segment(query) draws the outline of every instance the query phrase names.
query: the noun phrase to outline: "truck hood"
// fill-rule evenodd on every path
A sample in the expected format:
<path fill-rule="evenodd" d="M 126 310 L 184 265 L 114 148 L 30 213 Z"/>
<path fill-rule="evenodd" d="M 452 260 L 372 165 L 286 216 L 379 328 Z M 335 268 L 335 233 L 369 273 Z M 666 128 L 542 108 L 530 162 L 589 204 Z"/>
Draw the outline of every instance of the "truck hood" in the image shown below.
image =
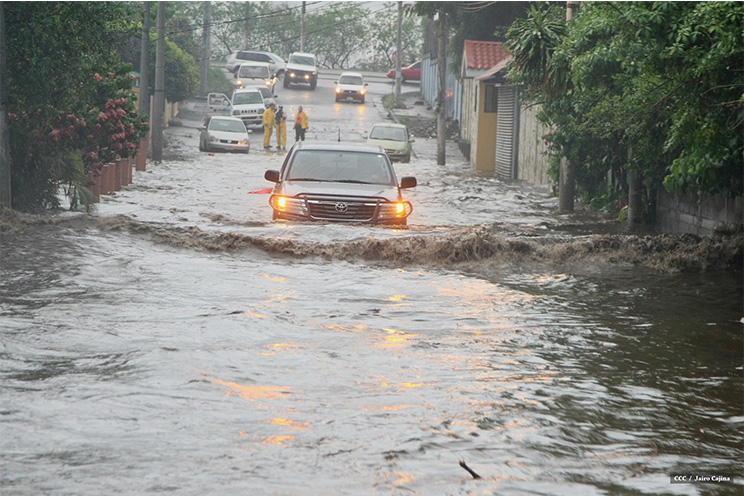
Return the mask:
<path fill-rule="evenodd" d="M 403 141 L 388 140 L 378 139 L 373 138 L 367 140 L 367 144 L 375 146 L 380 146 L 386 150 L 394 150 L 403 151 L 407 149 L 407 143 Z"/>
<path fill-rule="evenodd" d="M 293 63 L 287 63 L 286 68 L 287 71 L 293 71 L 291 70 L 309 72 L 313 72 L 317 71 L 315 66 Z"/>
<path fill-rule="evenodd" d="M 325 196 L 340 196 L 374 198 L 383 198 L 392 202 L 400 200 L 400 195 L 398 187 L 393 185 L 323 182 L 299 181 L 284 181 L 277 188 L 275 193 L 286 196 L 312 195 Z"/>

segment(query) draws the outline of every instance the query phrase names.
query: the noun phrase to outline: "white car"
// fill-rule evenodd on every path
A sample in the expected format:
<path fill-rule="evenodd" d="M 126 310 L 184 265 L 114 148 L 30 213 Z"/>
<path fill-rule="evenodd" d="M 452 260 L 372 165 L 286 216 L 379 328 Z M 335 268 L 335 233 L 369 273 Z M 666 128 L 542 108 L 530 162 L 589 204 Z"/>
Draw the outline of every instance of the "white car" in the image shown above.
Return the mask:
<path fill-rule="evenodd" d="M 410 163 L 413 139 L 411 139 L 406 126 L 401 124 L 385 122 L 374 124 L 368 136 L 364 136 L 368 145 L 379 146 L 383 148 L 391 161 L 399 161 L 406 163 Z"/>
<path fill-rule="evenodd" d="M 290 84 L 309 84 L 311 91 L 315 89 L 317 85 L 318 74 L 315 55 L 310 53 L 296 52 L 291 54 L 287 62 L 284 77 L 284 87 L 289 88 Z"/>
<path fill-rule="evenodd" d="M 208 116 L 220 115 L 229 116 L 231 115 L 231 102 L 224 93 L 209 93 L 207 98 L 208 108 Z"/>
<path fill-rule="evenodd" d="M 263 96 L 258 89 L 239 89 L 234 91 L 231 102 L 232 116 L 241 119 L 246 127 L 253 126 L 262 126 L 263 113 L 266 108 Z"/>
<path fill-rule="evenodd" d="M 250 149 L 249 131 L 246 128 L 241 119 L 233 117 L 219 116 L 212 116 L 207 119 L 205 126 L 201 128 L 199 147 L 199 151 L 222 151 L 241 152 L 248 153 Z"/>
<path fill-rule="evenodd" d="M 355 72 L 343 72 L 336 83 L 335 94 L 335 101 L 338 102 L 342 100 L 357 100 L 364 104 L 365 99 L 367 82 L 366 84 L 361 73 Z"/>
<path fill-rule="evenodd" d="M 271 73 L 269 65 L 264 63 L 256 62 L 248 62 L 240 65 L 234 76 L 236 88 L 242 88 L 255 85 L 264 85 L 273 91 L 276 80 L 276 75 Z"/>
<path fill-rule="evenodd" d="M 255 85 L 253 86 L 247 86 L 243 89 L 255 89 L 261 92 L 264 99 L 264 104 L 267 109 L 271 103 L 278 105 L 277 98 L 278 100 L 279 96 L 274 94 L 271 89 L 266 86 Z"/>
<path fill-rule="evenodd" d="M 243 50 L 231 53 L 227 59 L 226 68 L 229 72 L 234 73 L 242 63 L 251 62 L 259 62 L 266 63 L 270 66 L 271 73 L 280 76 L 284 73 L 285 67 L 285 61 L 277 55 L 269 52 Z"/>

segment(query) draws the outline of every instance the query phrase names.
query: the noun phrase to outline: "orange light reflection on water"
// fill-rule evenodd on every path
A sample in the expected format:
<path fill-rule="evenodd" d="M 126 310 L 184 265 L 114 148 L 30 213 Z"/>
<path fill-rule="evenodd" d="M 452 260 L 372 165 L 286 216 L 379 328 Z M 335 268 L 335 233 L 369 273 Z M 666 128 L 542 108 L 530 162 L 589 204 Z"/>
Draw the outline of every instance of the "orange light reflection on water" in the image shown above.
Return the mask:
<path fill-rule="evenodd" d="M 270 351 L 262 352 L 261 355 L 264 356 L 271 356 L 281 352 L 293 352 L 300 347 L 295 343 L 271 343 L 264 346 Z"/>
<path fill-rule="evenodd" d="M 290 388 L 284 388 L 275 386 L 253 385 L 245 385 L 229 381 L 225 381 L 217 378 L 206 376 L 212 382 L 228 389 L 225 396 L 238 396 L 250 402 L 255 402 L 262 400 L 273 401 L 290 394 L 292 394 Z"/>
<path fill-rule="evenodd" d="M 263 441 L 264 444 L 270 444 L 280 446 L 287 444 L 292 441 L 296 440 L 296 437 L 292 435 L 282 435 L 278 436 L 274 436 L 266 438 Z"/>
<path fill-rule="evenodd" d="M 273 277 L 268 274 L 261 274 L 264 278 L 274 282 L 286 283 L 287 281 L 285 277 Z"/>
<path fill-rule="evenodd" d="M 288 428 L 292 430 L 305 430 L 309 428 L 309 422 L 301 422 L 295 421 L 285 418 L 275 418 L 270 421 L 271 425 L 276 425 Z"/>
<path fill-rule="evenodd" d="M 416 334 L 412 334 L 392 328 L 386 328 L 382 330 L 386 333 L 383 342 L 377 343 L 374 345 L 382 348 L 393 348 L 400 347 L 409 343 L 414 338 L 419 336 Z"/>

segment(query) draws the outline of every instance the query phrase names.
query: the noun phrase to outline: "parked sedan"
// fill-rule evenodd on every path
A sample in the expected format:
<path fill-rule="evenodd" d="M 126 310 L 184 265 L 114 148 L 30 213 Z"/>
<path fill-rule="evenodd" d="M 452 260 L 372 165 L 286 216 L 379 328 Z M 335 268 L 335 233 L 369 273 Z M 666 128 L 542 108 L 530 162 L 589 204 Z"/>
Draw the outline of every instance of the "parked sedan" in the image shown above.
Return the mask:
<path fill-rule="evenodd" d="M 251 131 L 247 130 L 241 119 L 234 117 L 213 116 L 208 118 L 201 130 L 199 144 L 199 151 L 222 151 L 241 152 L 248 153 L 250 149 L 250 143 L 249 134 Z"/>
<path fill-rule="evenodd" d="M 405 82 L 407 80 L 420 80 L 422 61 L 418 61 L 410 65 L 401 69 L 402 77 L 402 82 Z M 395 75 L 396 73 L 395 69 L 391 69 L 387 75 L 388 78 L 395 79 Z"/>
<path fill-rule="evenodd" d="M 401 124 L 385 122 L 374 124 L 368 136 L 365 136 L 367 145 L 383 147 L 391 161 L 401 161 L 409 164 L 411 156 L 411 143 L 415 141 L 410 138 L 407 127 Z"/>
<path fill-rule="evenodd" d="M 381 148 L 364 145 L 344 144 L 323 144 L 300 142 L 290 150 L 281 170 L 269 170 L 264 174 L 267 180 L 276 183 L 269 201 L 275 219 L 311 220 L 404 225 L 413 209 L 411 203 L 402 199 L 401 189 L 416 187 L 416 178 L 411 176 L 402 177 L 399 184 L 389 158 Z"/>
<path fill-rule="evenodd" d="M 367 83 L 365 83 L 361 73 L 353 72 L 343 72 L 336 82 L 335 95 L 335 101 L 337 102 L 341 100 L 357 100 L 364 104 L 365 99 Z"/>

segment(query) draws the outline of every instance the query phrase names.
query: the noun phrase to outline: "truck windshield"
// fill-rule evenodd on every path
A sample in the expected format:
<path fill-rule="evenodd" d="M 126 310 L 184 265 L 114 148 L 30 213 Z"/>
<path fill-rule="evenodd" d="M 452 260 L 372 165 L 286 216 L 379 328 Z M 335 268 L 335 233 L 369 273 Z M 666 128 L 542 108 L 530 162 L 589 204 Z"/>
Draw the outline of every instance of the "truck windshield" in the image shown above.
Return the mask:
<path fill-rule="evenodd" d="M 269 77 L 269 71 L 268 67 L 256 66 L 240 66 L 238 77 L 243 78 L 264 78 L 264 79 Z"/>
<path fill-rule="evenodd" d="M 256 90 L 256 91 L 238 93 L 237 91 L 233 96 L 233 105 L 256 104 L 263 104 L 263 98 L 260 92 Z"/>
<path fill-rule="evenodd" d="M 389 185 L 393 183 L 393 174 L 384 154 L 366 152 L 319 150 L 301 150 L 296 152 L 291 162 L 287 177 L 287 180 L 306 181 L 353 182 Z"/>
<path fill-rule="evenodd" d="M 308 56 L 292 55 L 289 62 L 302 65 L 315 66 L 315 61 L 313 57 Z"/>

